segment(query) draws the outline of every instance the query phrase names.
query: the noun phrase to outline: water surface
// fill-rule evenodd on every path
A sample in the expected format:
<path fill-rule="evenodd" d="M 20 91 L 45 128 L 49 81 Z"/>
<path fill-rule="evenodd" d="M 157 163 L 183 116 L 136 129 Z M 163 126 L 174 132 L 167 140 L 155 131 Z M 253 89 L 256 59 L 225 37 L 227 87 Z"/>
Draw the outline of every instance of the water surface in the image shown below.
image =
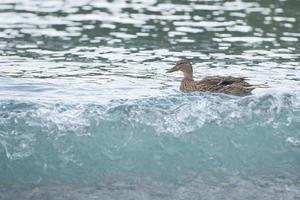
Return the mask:
<path fill-rule="evenodd" d="M 190 199 L 300 199 L 300 68 L 300 25 L 300 2 L 296 0 L 276 1 L 234 1 L 212 0 L 197 1 L 119 0 L 115 1 L 3 0 L 0 6 L 0 199 Z M 263 84 L 269 87 L 256 89 L 251 96 L 240 97 L 206 93 L 183 94 L 179 90 L 181 74 L 168 74 L 164 73 L 179 59 L 188 59 L 193 62 L 195 77 L 200 78 L 210 75 L 230 75 L 247 77 L 251 84 Z"/>

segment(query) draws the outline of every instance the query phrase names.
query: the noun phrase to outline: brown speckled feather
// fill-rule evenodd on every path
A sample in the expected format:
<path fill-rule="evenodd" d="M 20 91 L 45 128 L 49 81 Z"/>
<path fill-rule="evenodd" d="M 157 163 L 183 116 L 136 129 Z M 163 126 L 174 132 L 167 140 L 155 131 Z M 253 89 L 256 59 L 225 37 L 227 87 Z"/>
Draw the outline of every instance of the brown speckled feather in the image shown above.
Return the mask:
<path fill-rule="evenodd" d="M 183 72 L 184 79 L 182 79 L 180 89 L 185 92 L 196 91 L 222 93 L 238 95 L 242 95 L 249 94 L 255 87 L 247 82 L 245 78 L 241 77 L 223 76 L 209 76 L 199 81 L 194 81 L 193 76 L 193 69 L 191 63 L 185 60 L 180 60 L 176 62 L 175 66 L 167 71 L 168 74 L 175 71 L 179 71 Z"/>
<path fill-rule="evenodd" d="M 220 93 L 235 94 L 239 95 L 240 94 L 247 94 L 251 92 L 254 88 L 254 87 L 245 81 L 245 78 L 237 78 L 229 76 L 225 77 L 219 76 L 211 76 L 203 79 L 199 81 L 195 81 L 191 79 L 183 79 L 181 83 L 180 89 L 185 92 L 194 91 L 206 91 Z"/>

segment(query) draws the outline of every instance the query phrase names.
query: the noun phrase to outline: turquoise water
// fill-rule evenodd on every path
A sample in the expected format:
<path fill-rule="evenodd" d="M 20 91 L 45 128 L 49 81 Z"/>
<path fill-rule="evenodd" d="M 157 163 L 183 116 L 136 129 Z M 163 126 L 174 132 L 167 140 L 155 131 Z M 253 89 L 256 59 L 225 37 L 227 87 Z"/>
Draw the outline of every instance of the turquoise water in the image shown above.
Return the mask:
<path fill-rule="evenodd" d="M 198 1 L 142 1 L 138 0 L 122 1 L 58 1 L 30 1 L 4 0 L 0 5 L 0 199 L 193 199 L 300 199 L 300 193 L 300 52 L 299 1 Z M 183 58 L 194 62 L 195 79 L 211 75 L 231 75 L 248 77 L 248 81 L 253 84 L 264 84 L 264 88 L 255 89 L 251 95 L 242 97 L 221 94 L 199 93 L 184 94 L 179 91 L 181 74 L 165 74 L 166 70 L 173 66 L 176 61 Z"/>

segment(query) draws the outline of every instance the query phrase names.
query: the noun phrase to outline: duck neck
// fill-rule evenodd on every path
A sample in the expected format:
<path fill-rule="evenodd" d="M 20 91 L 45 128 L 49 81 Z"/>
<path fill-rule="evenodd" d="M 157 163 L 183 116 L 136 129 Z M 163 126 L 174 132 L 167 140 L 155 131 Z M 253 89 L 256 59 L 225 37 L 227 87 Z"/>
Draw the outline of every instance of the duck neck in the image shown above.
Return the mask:
<path fill-rule="evenodd" d="M 188 72 L 183 72 L 184 78 L 182 79 L 189 80 L 193 80 L 193 74 Z"/>

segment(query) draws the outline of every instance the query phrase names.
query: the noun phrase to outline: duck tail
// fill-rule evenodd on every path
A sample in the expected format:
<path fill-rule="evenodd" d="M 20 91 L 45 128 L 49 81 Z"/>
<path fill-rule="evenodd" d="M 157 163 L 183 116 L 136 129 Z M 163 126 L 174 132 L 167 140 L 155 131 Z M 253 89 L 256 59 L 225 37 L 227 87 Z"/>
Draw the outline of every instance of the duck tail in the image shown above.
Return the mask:
<path fill-rule="evenodd" d="M 244 93 L 250 93 L 255 89 L 258 87 L 252 86 L 248 87 L 246 87 L 242 90 L 244 90 Z"/>

